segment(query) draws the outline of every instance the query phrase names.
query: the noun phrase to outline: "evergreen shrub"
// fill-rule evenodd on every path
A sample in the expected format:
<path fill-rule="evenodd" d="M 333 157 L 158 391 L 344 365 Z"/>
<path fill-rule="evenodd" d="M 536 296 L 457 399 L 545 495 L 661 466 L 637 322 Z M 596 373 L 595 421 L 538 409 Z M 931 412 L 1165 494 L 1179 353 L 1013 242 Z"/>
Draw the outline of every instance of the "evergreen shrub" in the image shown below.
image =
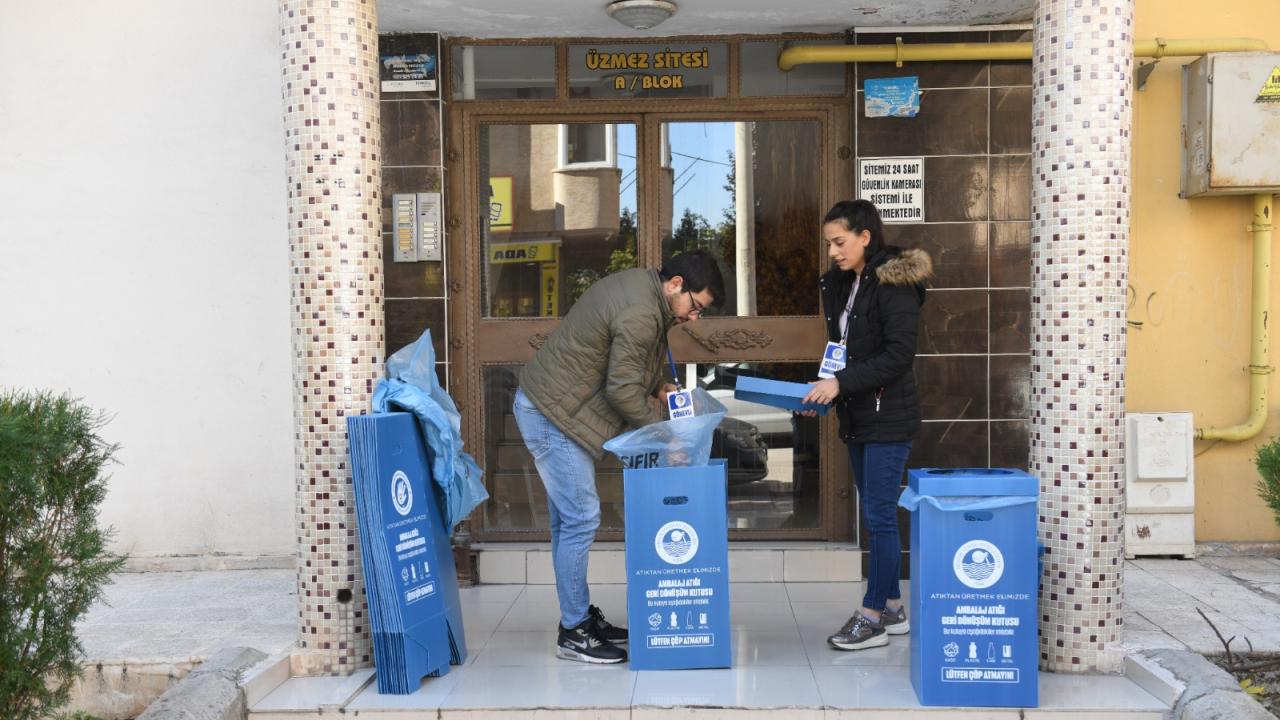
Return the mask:
<path fill-rule="evenodd" d="M 75 633 L 75 624 L 87 611 L 125 559 L 107 550 L 111 530 L 98 527 L 97 513 L 106 492 L 105 468 L 119 447 L 106 442 L 97 434 L 107 419 L 76 399 L 44 392 L 0 390 L 0 718 L 7 720 L 36 720 L 53 716 L 67 700 L 72 682 L 80 674 L 82 649 Z"/>
<path fill-rule="evenodd" d="M 1255 463 L 1260 475 L 1257 485 L 1258 492 L 1261 497 L 1274 513 L 1275 521 L 1280 525 L 1280 438 L 1277 438 L 1258 448 L 1255 458 Z"/>

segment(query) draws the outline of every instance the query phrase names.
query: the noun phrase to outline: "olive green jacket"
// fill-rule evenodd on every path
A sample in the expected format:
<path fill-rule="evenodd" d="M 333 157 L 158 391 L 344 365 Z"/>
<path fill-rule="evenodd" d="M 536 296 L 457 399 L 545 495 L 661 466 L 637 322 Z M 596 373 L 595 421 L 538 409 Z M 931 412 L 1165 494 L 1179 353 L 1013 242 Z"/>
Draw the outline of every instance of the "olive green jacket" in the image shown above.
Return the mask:
<path fill-rule="evenodd" d="M 596 282 L 577 301 L 555 331 L 522 370 L 519 385 L 530 401 L 561 431 L 598 459 L 604 455 L 602 444 L 629 427 L 643 426 L 664 419 L 650 399 L 663 383 L 668 330 L 674 325 L 674 315 L 663 293 L 662 282 L 656 269 L 632 269 L 608 276 Z"/>

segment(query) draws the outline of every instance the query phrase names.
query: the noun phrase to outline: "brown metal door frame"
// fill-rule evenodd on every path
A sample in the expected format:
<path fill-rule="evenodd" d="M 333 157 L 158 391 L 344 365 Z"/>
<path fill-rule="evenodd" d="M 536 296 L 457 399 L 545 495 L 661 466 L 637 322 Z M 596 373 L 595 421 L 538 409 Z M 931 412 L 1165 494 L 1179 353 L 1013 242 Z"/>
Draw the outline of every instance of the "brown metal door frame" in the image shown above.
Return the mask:
<path fill-rule="evenodd" d="M 473 455 L 484 460 L 483 377 L 485 366 L 518 364 L 529 360 L 541 342 L 559 323 L 556 319 L 482 319 L 478 224 L 470 221 L 478 215 L 479 129 L 484 124 L 596 122 L 635 123 L 640 190 L 637 194 L 638 239 L 637 260 L 641 266 L 654 267 L 661 261 L 661 228 L 652 216 L 658 206 L 660 163 L 652 162 L 663 122 L 770 120 L 815 120 L 823 127 L 820 152 L 823 170 L 819 179 L 824 207 L 851 195 L 853 186 L 851 123 L 848 98 L 743 98 L 652 100 L 456 101 L 450 104 L 448 129 L 449 219 L 449 297 L 457 311 L 450 314 L 453 357 L 458 359 L 451 371 L 451 390 L 464 416 L 463 436 Z M 716 362 L 730 360 L 721 354 L 732 352 L 733 361 L 814 361 L 804 341 L 822 332 L 818 316 L 754 318 L 710 317 L 671 333 L 671 343 L 682 362 Z M 730 530 L 730 539 L 781 540 L 786 539 L 853 540 L 851 490 L 847 462 L 832 419 L 822 423 L 820 471 L 820 520 L 818 528 L 761 532 Z M 503 530 L 485 527 L 482 514 L 476 514 L 471 521 L 476 541 L 511 541 L 545 539 L 545 531 Z M 601 540 L 621 540 L 621 533 L 601 532 Z M 821 237 L 814 237 L 815 252 L 825 253 Z"/>

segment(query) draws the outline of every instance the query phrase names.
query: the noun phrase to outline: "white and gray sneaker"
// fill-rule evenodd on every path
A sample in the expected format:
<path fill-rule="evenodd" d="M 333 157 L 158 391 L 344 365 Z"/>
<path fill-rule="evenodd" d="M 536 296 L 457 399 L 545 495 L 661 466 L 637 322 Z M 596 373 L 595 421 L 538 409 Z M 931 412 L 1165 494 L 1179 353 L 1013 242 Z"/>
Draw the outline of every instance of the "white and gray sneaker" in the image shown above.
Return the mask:
<path fill-rule="evenodd" d="M 593 618 L 589 617 L 585 621 L 572 628 L 559 627 L 556 654 L 557 658 L 595 664 L 615 664 L 627 661 L 627 652 L 600 636 Z"/>
<path fill-rule="evenodd" d="M 881 623 L 888 635 L 903 635 L 908 633 L 910 629 L 910 625 L 907 618 L 905 606 L 899 606 L 896 610 L 887 608 L 881 612 Z"/>
<path fill-rule="evenodd" d="M 873 621 L 858 612 L 853 615 L 841 628 L 838 632 L 828 637 L 828 643 L 836 649 L 852 651 L 888 645 L 888 636 L 883 625 L 879 622 Z"/>

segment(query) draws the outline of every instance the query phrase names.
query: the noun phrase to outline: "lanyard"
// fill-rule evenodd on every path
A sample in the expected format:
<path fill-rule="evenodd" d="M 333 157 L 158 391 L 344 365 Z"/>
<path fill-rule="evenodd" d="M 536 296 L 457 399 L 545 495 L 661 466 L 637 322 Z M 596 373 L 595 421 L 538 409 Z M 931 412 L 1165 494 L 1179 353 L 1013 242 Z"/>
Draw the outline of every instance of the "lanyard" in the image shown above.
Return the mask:
<path fill-rule="evenodd" d="M 860 284 L 860 277 L 855 275 L 855 281 L 851 289 L 848 301 L 844 308 L 845 322 L 843 333 L 840 345 L 847 346 L 847 341 L 851 325 L 853 307 Z"/>
<path fill-rule="evenodd" d="M 682 387 L 671 350 L 669 346 L 667 352 L 673 380 L 678 390 L 682 390 Z"/>

